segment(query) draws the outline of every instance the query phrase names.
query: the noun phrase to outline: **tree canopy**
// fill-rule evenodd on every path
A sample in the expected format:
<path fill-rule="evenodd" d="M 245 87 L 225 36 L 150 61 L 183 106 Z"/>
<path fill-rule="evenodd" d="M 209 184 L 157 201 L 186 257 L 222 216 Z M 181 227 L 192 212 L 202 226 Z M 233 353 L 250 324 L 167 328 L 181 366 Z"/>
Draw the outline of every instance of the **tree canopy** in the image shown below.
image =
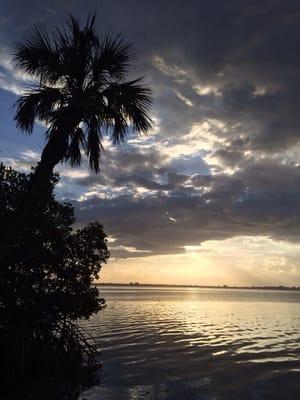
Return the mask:
<path fill-rule="evenodd" d="M 100 297 L 97 289 L 92 282 L 97 279 L 102 265 L 107 261 L 109 254 L 107 247 L 106 235 L 98 221 L 76 230 L 73 229 L 74 217 L 73 209 L 70 204 L 61 204 L 54 199 L 53 189 L 58 180 L 58 176 L 52 176 L 51 185 L 44 208 L 35 212 L 30 223 L 17 233 L 10 256 L 0 267 L 0 346 L 1 360 L 6 360 L 3 371 L 0 365 L 3 380 L 10 373 L 17 381 L 26 375 L 26 380 L 35 379 L 42 369 L 36 365 L 47 363 L 46 377 L 56 380 L 57 376 L 55 371 L 59 371 L 58 363 L 69 369 L 71 359 L 74 369 L 75 361 L 81 364 L 84 360 L 83 338 L 74 323 L 81 318 L 87 318 L 101 309 L 105 302 Z M 26 191 L 30 176 L 15 171 L 0 164 L 0 219 L 1 233 L 5 236 L 5 229 Z M 59 362 L 53 359 L 53 354 L 66 362 Z"/>
<path fill-rule="evenodd" d="M 86 318 L 100 309 L 101 303 L 97 295 L 97 289 L 91 286 L 93 280 L 97 279 L 102 265 L 110 257 L 107 249 L 106 236 L 101 225 L 97 222 L 91 223 L 87 226 L 74 231 L 72 227 L 75 220 L 72 206 L 68 204 L 61 204 L 56 201 L 51 190 L 48 196 L 48 200 L 43 210 L 37 210 L 30 224 L 22 229 L 14 244 L 8 263 L 1 266 L 0 273 L 5 286 L 0 292 L 1 315 L 0 324 L 10 319 L 10 315 L 2 316 L 6 309 L 5 304 L 10 298 L 9 315 L 25 314 L 28 319 L 30 315 L 34 322 L 39 318 L 39 323 L 43 320 L 48 324 L 66 318 L 75 320 L 82 317 Z M 4 227 L 25 192 L 30 177 L 0 165 L 0 224 Z M 52 189 L 58 178 L 54 176 L 52 180 Z"/>

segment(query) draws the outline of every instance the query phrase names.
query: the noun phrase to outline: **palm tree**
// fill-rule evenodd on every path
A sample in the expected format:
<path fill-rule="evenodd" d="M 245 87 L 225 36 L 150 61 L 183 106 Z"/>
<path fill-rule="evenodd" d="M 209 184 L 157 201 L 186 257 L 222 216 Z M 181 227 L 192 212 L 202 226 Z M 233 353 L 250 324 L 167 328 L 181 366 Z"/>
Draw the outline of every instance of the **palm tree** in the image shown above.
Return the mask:
<path fill-rule="evenodd" d="M 84 26 L 71 16 L 65 30 L 57 29 L 51 37 L 44 29 L 36 27 L 26 36 L 24 42 L 18 45 L 15 53 L 14 62 L 21 71 L 32 76 L 38 83 L 19 98 L 15 105 L 15 119 L 18 129 L 31 134 L 36 119 L 46 125 L 46 144 L 34 173 L 21 211 L 16 213 L 15 223 L 12 224 L 12 230 L 16 231 L 30 213 L 30 209 L 42 207 L 48 185 L 54 168 L 59 162 L 66 161 L 72 166 L 81 164 L 82 150 L 86 153 L 90 169 L 99 174 L 103 135 L 108 134 L 114 144 L 122 143 L 130 131 L 146 132 L 152 127 L 149 113 L 151 105 L 151 94 L 149 89 L 143 85 L 141 79 L 125 80 L 134 55 L 131 46 L 120 37 L 109 34 L 99 39 L 95 31 L 95 16 L 89 18 Z M 8 233 L 4 242 L 10 241 Z"/>
<path fill-rule="evenodd" d="M 70 16 L 67 32 L 58 30 L 51 38 L 43 29 L 35 28 L 18 47 L 14 59 L 17 66 L 24 72 L 38 79 L 39 84 L 17 101 L 15 118 L 18 128 L 31 134 L 36 118 L 48 125 L 47 136 L 47 143 L 43 151 L 39 168 L 46 173 L 52 172 L 55 165 L 64 160 L 69 161 L 72 165 L 81 164 L 81 147 L 86 151 L 91 169 L 98 174 L 100 168 L 101 142 L 103 133 L 109 133 L 115 145 L 126 139 L 130 126 L 134 131 L 147 132 L 152 125 L 148 113 L 151 105 L 150 90 L 141 84 L 141 79 L 130 81 L 125 80 L 133 55 L 131 45 L 125 42 L 118 36 L 107 35 L 100 40 L 95 32 L 95 16 L 87 20 L 86 25 L 82 28 L 77 20 Z"/>

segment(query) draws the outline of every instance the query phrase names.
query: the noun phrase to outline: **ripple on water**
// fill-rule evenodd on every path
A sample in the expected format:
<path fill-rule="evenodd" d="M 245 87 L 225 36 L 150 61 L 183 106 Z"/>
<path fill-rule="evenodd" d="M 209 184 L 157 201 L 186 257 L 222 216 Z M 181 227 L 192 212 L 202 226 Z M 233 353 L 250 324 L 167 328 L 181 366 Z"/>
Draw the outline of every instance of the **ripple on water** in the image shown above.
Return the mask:
<path fill-rule="evenodd" d="M 105 373 L 103 383 L 98 387 L 90 389 L 81 398 L 106 400 L 117 399 L 123 400 L 232 399 L 300 399 L 300 317 L 300 292 L 272 292 L 228 290 L 150 289 L 141 289 L 100 288 L 107 303 L 107 308 L 83 324 L 95 340 L 97 347 L 101 352 Z"/>

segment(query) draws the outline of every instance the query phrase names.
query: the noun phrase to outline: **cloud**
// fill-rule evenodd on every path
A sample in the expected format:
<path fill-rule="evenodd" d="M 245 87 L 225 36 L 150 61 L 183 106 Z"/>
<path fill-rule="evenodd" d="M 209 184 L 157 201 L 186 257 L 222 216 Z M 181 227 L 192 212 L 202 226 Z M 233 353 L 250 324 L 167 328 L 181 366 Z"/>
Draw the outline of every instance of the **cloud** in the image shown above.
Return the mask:
<path fill-rule="evenodd" d="M 79 203 L 74 203 L 77 215 L 81 224 L 98 217 L 110 234 L 118 240 L 115 244 L 140 249 L 147 250 L 153 254 L 172 254 L 184 252 L 185 246 L 199 246 L 203 241 L 212 240 L 219 240 L 242 235 L 260 235 L 278 240 L 293 241 L 298 242 L 300 231 L 300 168 L 279 164 L 269 159 L 265 159 L 254 164 L 246 165 L 241 169 L 231 175 L 195 175 L 189 178 L 182 176 L 173 175 L 174 185 L 166 194 L 161 187 L 156 193 L 146 196 L 118 196 L 108 199 L 101 199 L 95 195 Z M 192 182 L 194 191 L 190 193 L 184 184 L 188 179 Z M 138 256 L 133 251 L 130 255 L 122 251 L 123 256 Z"/>
<path fill-rule="evenodd" d="M 144 75 L 154 94 L 153 116 L 156 122 L 155 130 L 145 137 L 130 138 L 128 144 L 119 149 L 106 144 L 100 177 L 78 170 L 67 170 L 59 166 L 62 176 L 59 196 L 72 199 L 81 224 L 96 218 L 103 222 L 107 231 L 115 238 L 113 253 L 119 257 L 142 257 L 151 255 L 184 253 L 186 248 L 195 249 L 208 240 L 225 240 L 243 235 L 258 235 L 276 240 L 296 242 L 299 236 L 299 197 L 300 83 L 299 74 L 300 8 L 298 2 L 290 0 L 247 1 L 191 0 L 187 8 L 178 0 L 172 1 L 172 17 L 170 13 L 170 2 L 165 0 L 147 2 L 114 0 L 110 2 L 102 2 L 98 14 L 98 29 L 124 33 L 125 38 L 134 43 L 138 56 L 132 72 L 132 77 Z M 98 3 L 94 0 L 65 2 L 49 1 L 47 8 L 37 1 L 31 0 L 24 5 L 21 1 L 7 4 L 6 14 L 0 21 L 0 47 L 4 49 L 0 69 L 0 87 L 19 94 L 27 83 L 29 78 L 19 74 L 8 62 L 8 50 L 37 21 L 51 28 L 63 20 L 67 9 L 71 9 L 75 15 L 84 16 L 87 10 L 97 9 Z M 5 157 L 15 160 L 15 165 L 24 168 L 32 161 L 19 153 Z M 284 268 L 279 258 L 267 261 L 267 268 Z M 32 10 L 28 20 L 23 18 L 25 8 Z"/>

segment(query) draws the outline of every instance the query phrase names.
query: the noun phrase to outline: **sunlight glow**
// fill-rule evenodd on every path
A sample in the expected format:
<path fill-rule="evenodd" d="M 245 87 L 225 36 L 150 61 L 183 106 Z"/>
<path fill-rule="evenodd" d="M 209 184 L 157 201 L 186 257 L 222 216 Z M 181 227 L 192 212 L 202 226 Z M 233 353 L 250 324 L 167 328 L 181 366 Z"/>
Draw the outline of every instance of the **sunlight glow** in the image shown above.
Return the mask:
<path fill-rule="evenodd" d="M 297 268 L 295 261 L 300 258 L 300 244 L 274 240 L 263 236 L 249 237 L 245 235 L 224 240 L 210 240 L 198 245 L 184 245 L 184 253 L 169 255 L 161 255 L 137 256 L 137 254 L 148 250 L 137 250 L 132 247 L 126 247 L 128 253 L 132 252 L 133 258 L 116 259 L 110 260 L 103 270 L 101 282 L 124 282 L 137 281 L 147 283 L 152 283 L 206 285 L 235 285 L 239 286 L 248 285 L 288 285 L 293 286 L 300 285 L 300 268 Z"/>

